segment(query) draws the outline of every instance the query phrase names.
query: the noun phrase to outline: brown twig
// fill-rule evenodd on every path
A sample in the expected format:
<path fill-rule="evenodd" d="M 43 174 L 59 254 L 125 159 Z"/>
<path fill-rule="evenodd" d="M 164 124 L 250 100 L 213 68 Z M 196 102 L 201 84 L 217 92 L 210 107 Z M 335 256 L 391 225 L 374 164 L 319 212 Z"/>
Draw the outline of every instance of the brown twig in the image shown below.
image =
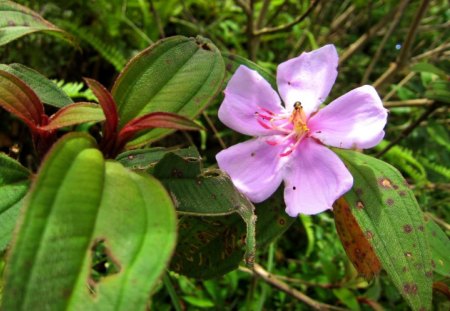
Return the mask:
<path fill-rule="evenodd" d="M 420 123 L 428 118 L 441 104 L 440 102 L 434 102 L 433 104 L 429 106 L 427 110 L 415 121 L 402 131 L 398 137 L 392 141 L 383 149 L 376 155 L 376 157 L 380 157 L 390 150 L 393 146 L 397 145 L 400 141 L 407 137 L 416 127 L 420 125 Z"/>
<path fill-rule="evenodd" d="M 322 303 L 313 299 L 299 291 L 291 287 L 287 284 L 283 282 L 267 271 L 264 268 L 257 264 L 255 264 L 253 270 L 243 267 L 238 268 L 244 272 L 254 275 L 260 278 L 272 286 L 290 295 L 294 298 L 306 304 L 316 310 L 347 310 L 342 308 Z"/>
<path fill-rule="evenodd" d="M 203 112 L 202 114 L 205 119 L 212 130 L 222 149 L 226 149 L 227 147 L 225 143 L 220 136 L 218 131 L 217 130 L 217 129 L 212 121 L 209 117 L 206 112 Z"/>
<path fill-rule="evenodd" d="M 313 0 L 308 8 L 304 13 L 293 20 L 292 22 L 278 26 L 274 27 L 267 27 L 254 31 L 253 35 L 255 36 L 259 36 L 283 31 L 288 30 L 297 24 L 303 21 L 312 11 L 318 4 L 321 0 Z"/>
<path fill-rule="evenodd" d="M 397 85 L 398 86 L 394 88 L 387 94 L 383 97 L 383 101 L 388 101 L 397 91 L 397 87 L 401 87 L 411 80 L 416 74 L 416 72 L 411 72 L 401 80 Z"/>
<path fill-rule="evenodd" d="M 364 46 L 368 42 L 371 37 L 383 28 L 392 17 L 397 10 L 398 6 L 394 8 L 380 20 L 377 24 L 372 27 L 345 50 L 342 54 L 339 59 L 339 64 L 340 66 L 347 61 L 350 57 Z"/>
<path fill-rule="evenodd" d="M 429 106 L 433 104 L 433 100 L 425 99 L 427 98 L 424 98 L 420 99 L 415 99 L 399 101 L 385 101 L 384 103 L 384 107 L 387 108 L 407 107 L 414 107 Z"/>
<path fill-rule="evenodd" d="M 402 69 L 408 62 L 410 58 L 411 49 L 416 35 L 418 26 L 419 26 L 420 22 L 423 17 L 430 2 L 430 0 L 422 0 L 421 4 L 412 22 L 407 35 L 400 51 L 400 53 L 395 63 L 391 63 L 388 69 L 374 82 L 373 87 L 379 88 L 386 83 L 393 77 L 395 73 Z"/>
<path fill-rule="evenodd" d="M 365 72 L 362 79 L 361 84 L 366 84 L 372 71 L 379 59 L 384 48 L 390 37 L 396 28 L 400 20 L 403 15 L 408 4 L 410 0 L 403 0 L 398 7 L 396 11 L 393 19 L 391 23 L 382 40 L 378 46 L 377 50 Z"/>

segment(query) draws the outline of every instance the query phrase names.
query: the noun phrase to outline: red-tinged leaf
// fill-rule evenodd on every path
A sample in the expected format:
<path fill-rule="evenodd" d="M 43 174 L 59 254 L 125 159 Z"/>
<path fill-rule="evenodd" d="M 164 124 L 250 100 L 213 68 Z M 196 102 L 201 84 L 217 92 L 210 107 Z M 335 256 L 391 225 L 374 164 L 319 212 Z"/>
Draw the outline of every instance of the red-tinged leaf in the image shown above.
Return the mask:
<path fill-rule="evenodd" d="M 51 117 L 48 124 L 39 128 L 43 130 L 49 131 L 64 127 L 70 126 L 83 123 L 90 122 L 99 122 L 105 120 L 105 116 L 102 109 L 98 104 L 83 102 L 69 105 L 61 109 Z"/>
<path fill-rule="evenodd" d="M 132 120 L 124 126 L 121 130 L 119 134 L 119 146 L 121 147 L 139 131 L 154 128 L 164 128 L 180 130 L 201 130 L 204 128 L 191 120 L 185 117 L 176 114 L 164 112 L 156 112 L 154 113 L 150 113 L 138 118 Z"/>
<path fill-rule="evenodd" d="M 6 71 L 0 70 L 0 106 L 17 116 L 27 124 L 30 128 L 34 129 L 42 123 L 44 112 L 44 108 L 38 97 L 33 90 L 29 87 L 20 79 Z"/>
<path fill-rule="evenodd" d="M 344 197 L 342 197 L 336 201 L 333 207 L 336 229 L 348 257 L 359 273 L 367 279 L 371 279 L 380 273 L 381 269 L 381 264 L 368 240 L 371 238 L 371 234 L 369 230 L 364 234 L 353 215 L 347 202 Z"/>
<path fill-rule="evenodd" d="M 115 136 L 119 122 L 117 109 L 115 101 L 111 94 L 102 84 L 95 80 L 87 78 L 84 79 L 97 98 L 102 108 L 105 115 L 106 120 L 103 133 L 104 139 L 108 141 Z"/>

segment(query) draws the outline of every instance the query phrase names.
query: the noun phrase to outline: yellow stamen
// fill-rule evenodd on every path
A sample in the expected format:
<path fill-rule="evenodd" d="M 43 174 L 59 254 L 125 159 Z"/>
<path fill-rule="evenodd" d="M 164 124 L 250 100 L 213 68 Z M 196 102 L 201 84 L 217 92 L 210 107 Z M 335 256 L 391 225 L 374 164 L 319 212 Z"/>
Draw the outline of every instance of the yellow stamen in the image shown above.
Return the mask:
<path fill-rule="evenodd" d="M 294 130 L 298 137 L 299 137 L 303 135 L 309 131 L 309 129 L 307 126 L 307 118 L 302 106 L 300 102 L 295 102 L 294 107 L 294 109 L 290 118 L 290 120 L 293 124 L 294 126 Z"/>

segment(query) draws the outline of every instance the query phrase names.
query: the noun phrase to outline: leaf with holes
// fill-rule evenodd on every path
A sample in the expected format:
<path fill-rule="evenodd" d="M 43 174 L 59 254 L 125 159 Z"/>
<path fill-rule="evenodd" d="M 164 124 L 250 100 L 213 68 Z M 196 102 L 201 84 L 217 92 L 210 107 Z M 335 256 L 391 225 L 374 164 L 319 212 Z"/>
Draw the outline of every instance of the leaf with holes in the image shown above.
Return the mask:
<path fill-rule="evenodd" d="M 49 307 L 60 310 L 146 310 L 149 293 L 168 262 L 175 244 L 176 230 L 175 212 L 169 196 L 160 183 L 152 177 L 140 175 L 129 171 L 117 162 L 105 161 L 101 153 L 96 149 L 95 142 L 91 137 L 81 134 L 70 134 L 63 137 L 48 154 L 37 176 L 25 205 L 25 212 L 8 260 L 3 295 L 2 310 L 45 310 Z M 97 264 L 99 255 L 116 267 L 110 271 L 111 275 L 95 275 L 90 263 Z M 158 249 L 158 256 L 153 252 Z"/>
<path fill-rule="evenodd" d="M 345 195 L 345 199 L 350 206 L 350 210 L 373 248 L 382 265 L 401 294 L 414 310 L 430 310 L 431 303 L 432 274 L 430 252 L 425 230 L 422 213 L 414 196 L 403 177 L 395 168 L 384 162 L 355 151 L 335 149 L 347 166 L 354 178 L 353 188 Z"/>
<path fill-rule="evenodd" d="M 25 35 L 37 32 L 45 32 L 73 43 L 73 38 L 67 33 L 44 19 L 37 13 L 23 6 L 10 1 L 0 1 L 0 46 L 4 45 Z"/>
<path fill-rule="evenodd" d="M 49 105 L 60 108 L 68 105 L 74 102 L 72 100 L 61 88 L 58 87 L 56 83 L 48 79 L 36 71 L 21 64 L 14 64 L 6 65 L 0 64 L 0 70 L 3 70 L 12 74 L 24 81 L 37 95 L 42 102 Z"/>
<path fill-rule="evenodd" d="M 225 71 L 223 61 L 219 50 L 208 40 L 200 37 L 194 38 L 188 38 L 179 36 L 164 39 L 151 46 L 133 58 L 124 69 L 116 81 L 112 90 L 113 96 L 117 103 L 120 120 L 120 128 L 133 119 L 152 112 L 167 112 L 179 114 L 191 119 L 197 116 L 210 102 L 221 89 Z M 142 133 L 126 145 L 131 148 L 159 139 L 174 131 L 169 129 L 153 129 Z"/>
<path fill-rule="evenodd" d="M 29 187 L 30 183 L 31 172 L 29 171 L 19 163 L 1 152 L 0 154 L 0 251 L 3 251 L 9 242 L 18 217 L 20 208 L 23 204 L 23 199 Z"/>

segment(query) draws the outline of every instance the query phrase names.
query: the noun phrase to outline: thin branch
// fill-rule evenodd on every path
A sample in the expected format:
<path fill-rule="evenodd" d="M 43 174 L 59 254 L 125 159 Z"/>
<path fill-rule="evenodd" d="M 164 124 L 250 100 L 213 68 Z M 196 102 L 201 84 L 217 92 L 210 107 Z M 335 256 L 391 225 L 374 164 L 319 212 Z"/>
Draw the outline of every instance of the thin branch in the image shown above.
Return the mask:
<path fill-rule="evenodd" d="M 256 24 L 256 28 L 259 29 L 262 27 L 263 27 L 264 20 L 267 14 L 269 6 L 270 6 L 270 1 L 272 0 L 264 0 L 259 16 Z"/>
<path fill-rule="evenodd" d="M 202 114 L 205 119 L 212 130 L 222 149 L 226 149 L 227 147 L 226 145 L 220 136 L 218 131 L 217 130 L 217 129 L 212 121 L 209 117 L 206 112 L 203 112 Z"/>
<path fill-rule="evenodd" d="M 150 5 L 150 9 L 154 17 L 157 27 L 160 37 L 161 38 L 165 38 L 165 33 L 162 24 L 161 20 L 157 11 L 154 5 L 152 0 L 149 1 Z"/>
<path fill-rule="evenodd" d="M 390 25 L 378 47 L 376 52 L 372 59 L 363 76 L 361 84 L 366 84 L 372 71 L 379 59 L 384 48 L 390 37 L 396 28 L 400 20 L 403 15 L 408 4 L 410 0 L 403 0 L 398 7 L 391 24 Z"/>
<path fill-rule="evenodd" d="M 383 149 L 376 155 L 376 157 L 380 157 L 390 150 L 393 146 L 397 145 L 400 141 L 407 137 L 416 127 L 420 125 L 420 123 L 428 118 L 441 104 L 440 102 L 435 102 L 430 106 L 429 106 L 427 110 L 415 121 L 402 131 L 398 137 L 392 141 Z"/>
<path fill-rule="evenodd" d="M 365 45 L 373 35 L 383 28 L 392 17 L 397 10 L 398 6 L 394 8 L 380 20 L 380 21 L 361 36 L 343 52 L 339 59 L 339 64 L 340 66 L 346 61 L 355 53 Z"/>
<path fill-rule="evenodd" d="M 391 64 L 385 73 L 374 82 L 373 87 L 379 87 L 386 83 L 393 77 L 396 72 L 400 70 L 406 65 L 410 58 L 411 49 L 416 35 L 418 26 L 419 26 L 420 22 L 423 17 L 430 2 L 430 0 L 423 0 L 412 22 L 405 40 L 400 51 L 400 53 L 395 63 Z"/>
<path fill-rule="evenodd" d="M 387 108 L 407 107 L 419 107 L 428 106 L 432 105 L 434 101 L 429 99 L 423 98 L 421 99 L 417 99 L 398 101 L 385 101 L 384 103 L 384 107 Z"/>
<path fill-rule="evenodd" d="M 321 0 L 313 0 L 310 6 L 309 7 L 303 14 L 299 16 L 291 22 L 286 24 L 274 27 L 267 27 L 257 30 L 253 33 L 253 35 L 258 36 L 279 32 L 291 29 L 292 27 L 301 22 L 307 17 L 318 4 Z"/>
<path fill-rule="evenodd" d="M 416 74 L 416 72 L 411 72 L 403 78 L 397 85 L 397 86 L 393 88 L 390 92 L 383 97 L 383 101 L 385 102 L 389 100 L 397 91 L 397 88 L 402 86 L 404 85 L 412 79 Z"/>
<path fill-rule="evenodd" d="M 341 27 L 342 23 L 343 23 L 348 20 L 349 16 L 354 12 L 355 8 L 355 7 L 352 3 L 344 12 L 335 18 L 333 20 L 330 27 L 330 33 L 332 33 L 334 32 Z"/>
<path fill-rule="evenodd" d="M 347 310 L 342 308 L 329 305 L 319 302 L 313 299 L 299 291 L 291 287 L 287 284 L 281 281 L 265 270 L 264 268 L 257 264 L 255 264 L 253 270 L 243 267 L 239 267 L 240 270 L 250 274 L 255 275 L 274 287 L 290 295 L 294 298 L 306 304 L 316 310 Z"/>
<path fill-rule="evenodd" d="M 279 5 L 274 13 L 268 19 L 267 24 L 271 24 L 289 2 L 289 0 L 284 0 L 284 2 L 280 5 Z"/>
<path fill-rule="evenodd" d="M 427 51 L 412 58 L 412 61 L 418 61 L 424 58 L 427 58 L 433 55 L 438 53 L 443 52 L 450 48 L 450 42 L 447 42 L 431 50 Z"/>
<path fill-rule="evenodd" d="M 235 2 L 238 6 L 242 8 L 245 14 L 248 16 L 252 15 L 252 12 L 249 5 L 248 4 L 245 0 L 235 0 Z"/>

